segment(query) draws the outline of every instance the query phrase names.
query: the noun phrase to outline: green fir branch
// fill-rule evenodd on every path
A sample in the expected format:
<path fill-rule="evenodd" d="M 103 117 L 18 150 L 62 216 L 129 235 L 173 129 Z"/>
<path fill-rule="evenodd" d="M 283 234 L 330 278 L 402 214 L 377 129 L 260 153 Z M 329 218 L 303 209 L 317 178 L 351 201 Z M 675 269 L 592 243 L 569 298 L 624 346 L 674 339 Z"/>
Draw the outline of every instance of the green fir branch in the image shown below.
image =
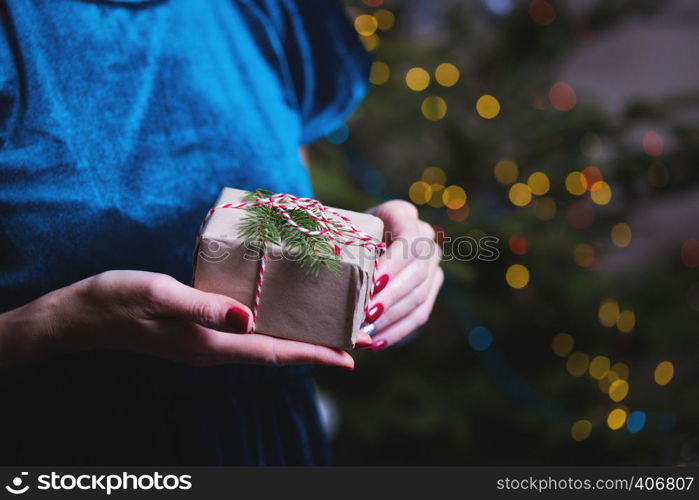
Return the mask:
<path fill-rule="evenodd" d="M 311 275 L 318 276 L 323 266 L 335 275 L 340 275 L 342 268 L 339 256 L 335 255 L 333 245 L 326 236 L 305 234 L 293 228 L 281 214 L 269 207 L 261 206 L 248 208 L 239 228 L 239 237 L 243 238 L 248 246 L 261 251 L 266 243 L 273 243 L 283 247 L 288 255 L 292 256 L 299 266 L 306 269 Z M 316 220 L 303 210 L 291 208 L 287 211 L 294 222 L 303 228 L 313 231 L 319 230 L 320 226 Z M 245 201 L 252 202 L 275 194 L 266 190 L 259 189 L 253 192 L 248 192 L 245 197 Z M 339 223 L 331 219 L 331 223 L 337 228 Z M 315 215 L 320 215 L 318 210 L 313 208 Z"/>

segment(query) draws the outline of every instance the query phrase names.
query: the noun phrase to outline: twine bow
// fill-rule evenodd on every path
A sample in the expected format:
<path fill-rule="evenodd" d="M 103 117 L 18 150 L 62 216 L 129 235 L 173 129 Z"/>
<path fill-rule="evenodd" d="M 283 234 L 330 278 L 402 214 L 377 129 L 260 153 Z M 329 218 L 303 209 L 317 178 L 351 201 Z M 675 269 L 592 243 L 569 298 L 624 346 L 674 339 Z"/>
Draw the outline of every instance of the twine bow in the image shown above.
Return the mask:
<path fill-rule="evenodd" d="M 348 217 L 331 208 L 327 207 L 317 200 L 283 193 L 276 193 L 251 201 L 221 204 L 211 208 L 202 222 L 200 229 L 201 234 L 207 221 L 218 209 L 246 209 L 265 206 L 272 209 L 281 215 L 287 224 L 295 230 L 310 236 L 323 236 L 332 245 L 334 254 L 339 257 L 343 247 L 354 246 L 370 249 L 377 255 L 387 247 L 385 243 L 376 241 L 373 237 L 359 230 Z M 267 263 L 267 241 L 263 241 L 260 250 L 260 262 L 252 311 L 253 326 L 251 331 L 255 331 L 265 271 Z M 289 210 L 300 210 L 315 221 L 318 229 L 308 229 L 298 224 L 289 213 Z M 369 298 L 374 296 L 374 286 L 372 282 Z M 375 272 L 378 267 L 378 259 L 374 259 L 374 266 Z"/>

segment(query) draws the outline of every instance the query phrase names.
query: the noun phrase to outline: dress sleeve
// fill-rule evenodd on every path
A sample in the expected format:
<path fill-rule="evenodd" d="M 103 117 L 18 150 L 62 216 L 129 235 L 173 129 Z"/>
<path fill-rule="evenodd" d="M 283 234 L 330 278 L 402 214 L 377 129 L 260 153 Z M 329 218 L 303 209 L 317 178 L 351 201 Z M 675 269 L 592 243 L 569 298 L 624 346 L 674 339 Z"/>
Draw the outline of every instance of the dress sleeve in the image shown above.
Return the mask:
<path fill-rule="evenodd" d="M 276 53 L 275 62 L 288 102 L 298 112 L 301 122 L 301 144 L 308 144 L 337 129 L 355 109 L 366 93 L 371 58 L 365 50 L 339 2 L 335 0 L 256 0 L 255 6 L 263 17 L 269 34 L 272 27 L 274 39 L 271 43 Z"/>

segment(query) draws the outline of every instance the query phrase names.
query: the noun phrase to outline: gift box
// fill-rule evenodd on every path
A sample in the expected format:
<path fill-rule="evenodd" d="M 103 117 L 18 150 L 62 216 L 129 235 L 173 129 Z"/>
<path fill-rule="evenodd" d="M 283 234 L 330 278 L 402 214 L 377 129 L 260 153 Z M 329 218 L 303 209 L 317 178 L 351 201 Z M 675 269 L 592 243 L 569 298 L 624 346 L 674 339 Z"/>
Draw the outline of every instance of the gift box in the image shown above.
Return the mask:
<path fill-rule="evenodd" d="M 253 193 L 225 187 L 202 225 L 194 256 L 193 287 L 204 291 L 227 295 L 250 307 L 253 312 L 254 331 L 258 333 L 337 348 L 353 348 L 371 295 L 377 258 L 382 250 L 383 222 L 372 215 L 323 206 L 316 200 L 258 190 Z"/>

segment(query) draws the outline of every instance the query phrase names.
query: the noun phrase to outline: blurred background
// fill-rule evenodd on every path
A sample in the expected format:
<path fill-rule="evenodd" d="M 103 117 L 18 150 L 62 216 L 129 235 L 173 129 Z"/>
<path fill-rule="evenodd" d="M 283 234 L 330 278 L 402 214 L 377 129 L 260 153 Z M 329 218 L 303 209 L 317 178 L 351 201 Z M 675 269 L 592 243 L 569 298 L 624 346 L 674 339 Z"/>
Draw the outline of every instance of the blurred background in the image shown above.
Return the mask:
<path fill-rule="evenodd" d="M 309 156 L 320 200 L 360 211 L 389 198 L 405 198 L 419 207 L 421 216 L 439 228 L 447 242 L 462 237 L 496 236 L 499 255 L 496 260 L 445 260 L 447 281 L 430 322 L 400 348 L 356 354 L 358 369 L 353 373 L 322 369 L 316 371 L 337 464 L 422 464 L 549 465 L 580 464 L 657 465 L 699 464 L 699 89 L 699 3 L 694 0 L 362 0 L 345 2 L 359 38 L 374 56 L 368 97 L 347 124 L 313 147 Z"/>

